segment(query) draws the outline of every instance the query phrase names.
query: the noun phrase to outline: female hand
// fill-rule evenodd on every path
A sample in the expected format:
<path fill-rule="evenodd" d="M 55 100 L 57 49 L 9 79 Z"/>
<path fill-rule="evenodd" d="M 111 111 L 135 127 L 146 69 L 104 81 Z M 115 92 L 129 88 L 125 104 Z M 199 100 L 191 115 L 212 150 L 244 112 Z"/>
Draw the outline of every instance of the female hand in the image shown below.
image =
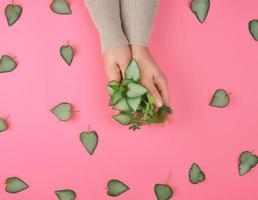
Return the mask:
<path fill-rule="evenodd" d="M 164 104 L 167 106 L 171 105 L 170 104 L 170 99 L 169 95 L 167 78 L 165 76 L 161 71 L 158 66 L 153 59 L 149 52 L 147 47 L 132 45 L 131 48 L 132 57 L 136 60 L 141 70 L 141 84 L 145 86 L 149 91 L 152 96 L 154 97 L 155 101 L 155 106 L 160 107 Z"/>
<path fill-rule="evenodd" d="M 124 45 L 119 47 L 113 48 L 103 53 L 104 66 L 106 74 L 109 80 L 109 81 L 114 80 L 118 81 L 119 82 L 123 79 L 124 73 L 125 70 L 132 58 L 130 47 L 128 45 Z"/>

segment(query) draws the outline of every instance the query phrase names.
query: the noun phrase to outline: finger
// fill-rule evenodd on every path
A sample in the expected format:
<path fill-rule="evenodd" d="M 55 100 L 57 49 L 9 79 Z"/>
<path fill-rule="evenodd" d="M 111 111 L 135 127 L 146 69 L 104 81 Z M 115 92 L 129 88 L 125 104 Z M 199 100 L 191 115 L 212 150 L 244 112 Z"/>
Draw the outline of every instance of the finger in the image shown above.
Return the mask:
<path fill-rule="evenodd" d="M 160 77 L 158 79 L 157 77 L 154 81 L 154 85 L 155 83 L 156 87 L 161 95 L 162 99 L 164 104 L 168 106 L 170 105 L 170 99 L 168 87 L 167 82 L 165 79 L 166 78 Z"/>
<path fill-rule="evenodd" d="M 154 103 L 156 107 L 160 107 L 164 104 L 163 103 L 161 96 L 159 92 L 155 86 L 153 82 L 152 84 L 151 82 L 149 83 L 142 83 L 149 91 L 150 95 L 154 97 Z"/>
<path fill-rule="evenodd" d="M 120 82 L 121 80 L 121 73 L 120 69 L 118 65 L 112 65 L 114 66 L 106 67 L 106 74 L 109 81 L 115 80 L 116 81 Z"/>
<path fill-rule="evenodd" d="M 126 59 L 126 60 L 121 61 L 118 63 L 121 73 L 121 74 L 124 80 L 125 78 L 125 71 L 127 67 L 130 62 L 130 59 Z"/>

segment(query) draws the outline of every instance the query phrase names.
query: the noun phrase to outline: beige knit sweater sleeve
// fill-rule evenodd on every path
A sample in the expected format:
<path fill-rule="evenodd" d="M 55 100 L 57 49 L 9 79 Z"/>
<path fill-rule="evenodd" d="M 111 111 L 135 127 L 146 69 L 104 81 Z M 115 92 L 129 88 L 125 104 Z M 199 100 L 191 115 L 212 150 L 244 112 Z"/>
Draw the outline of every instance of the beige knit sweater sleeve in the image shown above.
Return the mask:
<path fill-rule="evenodd" d="M 151 35 L 153 23 L 156 15 L 156 11 L 158 7 L 159 3 L 159 0 L 120 0 L 121 2 L 121 8 L 122 26 L 125 33 L 130 44 L 138 45 L 143 46 L 147 46 Z"/>
<path fill-rule="evenodd" d="M 147 46 L 151 33 L 153 21 L 158 3 L 158 0 L 85 0 L 86 5 L 97 29 L 99 33 L 101 42 L 102 53 L 112 48 L 124 45 L 131 44 Z"/>

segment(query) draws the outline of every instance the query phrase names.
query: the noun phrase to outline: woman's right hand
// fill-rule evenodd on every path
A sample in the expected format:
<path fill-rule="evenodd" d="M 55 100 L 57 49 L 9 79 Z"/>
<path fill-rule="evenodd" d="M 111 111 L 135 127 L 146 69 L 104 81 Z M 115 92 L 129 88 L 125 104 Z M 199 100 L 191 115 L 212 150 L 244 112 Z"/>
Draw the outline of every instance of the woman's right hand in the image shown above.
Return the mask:
<path fill-rule="evenodd" d="M 123 79 L 124 75 L 124 72 L 127 66 L 130 62 L 132 58 L 131 51 L 129 45 L 124 45 L 122 46 L 110 49 L 103 53 L 104 66 L 107 77 L 109 81 L 114 80 L 115 80 L 119 82 Z"/>

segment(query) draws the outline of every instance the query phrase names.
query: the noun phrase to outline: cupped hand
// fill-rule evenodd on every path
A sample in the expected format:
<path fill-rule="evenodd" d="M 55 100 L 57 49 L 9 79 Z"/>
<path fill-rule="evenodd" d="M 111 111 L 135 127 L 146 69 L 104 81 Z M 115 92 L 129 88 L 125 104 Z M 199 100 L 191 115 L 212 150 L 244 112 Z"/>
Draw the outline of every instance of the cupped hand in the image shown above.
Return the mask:
<path fill-rule="evenodd" d="M 154 97 L 155 101 L 155 106 L 160 107 L 164 104 L 168 107 L 170 105 L 170 101 L 167 78 L 165 76 L 161 71 L 149 52 L 147 47 L 132 45 L 131 48 L 132 58 L 134 58 L 137 62 L 141 70 L 141 84 L 147 88 L 152 96 Z"/>
<path fill-rule="evenodd" d="M 122 46 L 110 49 L 103 53 L 103 58 L 105 71 L 108 79 L 110 80 L 108 81 L 115 80 L 119 82 L 124 78 L 124 72 L 127 66 L 131 60 L 132 58 L 132 56 L 130 48 L 128 45 L 124 45 Z"/>

